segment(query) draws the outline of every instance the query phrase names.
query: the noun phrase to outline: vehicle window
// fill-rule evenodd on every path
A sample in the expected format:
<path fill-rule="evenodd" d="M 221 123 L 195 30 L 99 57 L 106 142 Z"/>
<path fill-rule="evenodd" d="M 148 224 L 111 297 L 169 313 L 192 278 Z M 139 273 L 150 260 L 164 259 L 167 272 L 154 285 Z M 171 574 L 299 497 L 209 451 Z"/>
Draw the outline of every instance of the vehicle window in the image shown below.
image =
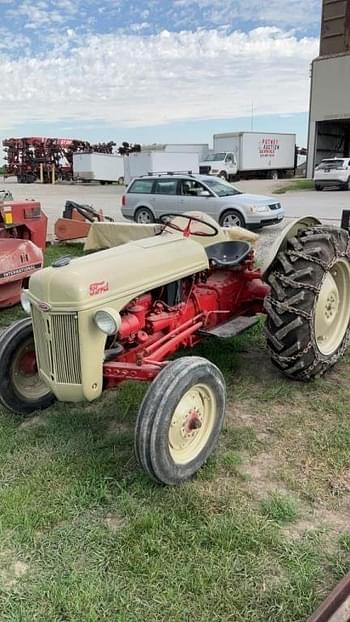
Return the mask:
<path fill-rule="evenodd" d="M 225 158 L 226 153 L 224 152 L 220 152 L 218 153 L 210 154 L 206 157 L 205 161 L 223 161 Z"/>
<path fill-rule="evenodd" d="M 228 154 L 226 157 L 225 161 L 228 162 L 232 163 L 233 162 L 233 158 L 232 154 Z"/>
<path fill-rule="evenodd" d="M 343 168 L 344 161 L 340 159 L 333 159 L 329 160 L 324 160 L 319 164 L 318 169 L 339 169 Z"/>
<path fill-rule="evenodd" d="M 149 194 L 152 192 L 152 189 L 154 181 L 153 179 L 140 179 L 134 181 L 128 190 L 128 193 L 132 193 Z"/>
<path fill-rule="evenodd" d="M 215 192 L 216 195 L 220 197 L 238 195 L 243 193 L 229 183 L 224 181 L 219 180 L 215 178 L 209 179 L 206 178 L 205 182 L 208 187 Z"/>
<path fill-rule="evenodd" d="M 177 186 L 178 180 L 176 179 L 168 180 L 170 179 L 164 179 L 157 181 L 155 191 L 156 194 L 171 195 L 175 195 L 176 193 Z"/>
<path fill-rule="evenodd" d="M 196 196 L 194 197 L 200 196 L 200 193 L 207 190 L 202 184 L 195 180 L 183 180 L 181 181 L 180 190 L 180 194 L 187 196 Z"/>

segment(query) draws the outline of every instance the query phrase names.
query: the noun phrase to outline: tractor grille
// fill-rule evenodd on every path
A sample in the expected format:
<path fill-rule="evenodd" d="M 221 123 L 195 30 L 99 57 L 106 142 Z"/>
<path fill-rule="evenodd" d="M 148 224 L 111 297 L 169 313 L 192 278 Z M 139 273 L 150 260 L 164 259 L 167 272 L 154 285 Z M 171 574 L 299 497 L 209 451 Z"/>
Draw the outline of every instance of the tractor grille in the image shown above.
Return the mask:
<path fill-rule="evenodd" d="M 39 309 L 33 305 L 32 309 L 33 327 L 39 367 L 52 381 L 65 384 L 81 384 L 80 350 L 78 324 L 78 318 L 76 314 L 55 314 L 41 313 Z"/>

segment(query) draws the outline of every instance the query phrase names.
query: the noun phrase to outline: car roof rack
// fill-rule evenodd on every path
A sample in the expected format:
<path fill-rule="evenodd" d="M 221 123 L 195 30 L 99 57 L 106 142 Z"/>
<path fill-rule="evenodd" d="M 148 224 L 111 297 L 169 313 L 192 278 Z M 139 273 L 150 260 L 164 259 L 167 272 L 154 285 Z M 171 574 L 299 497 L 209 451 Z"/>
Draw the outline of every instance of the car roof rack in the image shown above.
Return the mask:
<path fill-rule="evenodd" d="M 195 175 L 191 171 L 187 171 L 181 170 L 183 171 L 160 171 L 148 172 L 148 173 L 144 175 L 139 175 L 138 177 L 144 177 L 163 176 L 171 176 L 185 174 L 189 176 L 193 176 Z"/>

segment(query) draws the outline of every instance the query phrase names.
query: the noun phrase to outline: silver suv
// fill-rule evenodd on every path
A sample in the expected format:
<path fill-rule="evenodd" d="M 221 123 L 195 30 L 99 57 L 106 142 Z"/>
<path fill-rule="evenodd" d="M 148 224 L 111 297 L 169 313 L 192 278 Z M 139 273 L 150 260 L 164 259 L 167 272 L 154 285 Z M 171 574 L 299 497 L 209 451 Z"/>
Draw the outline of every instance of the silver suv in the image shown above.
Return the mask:
<path fill-rule="evenodd" d="M 168 213 L 181 214 L 192 210 L 205 212 L 211 216 L 222 226 L 237 226 L 253 228 L 276 224 L 282 221 L 284 217 L 284 210 L 276 199 L 266 196 L 243 193 L 229 183 L 217 177 L 204 175 L 178 174 L 172 174 L 167 173 L 143 176 L 134 178 L 122 198 L 121 212 L 125 218 L 132 219 L 139 223 L 151 223 L 157 221 L 161 215 Z"/>

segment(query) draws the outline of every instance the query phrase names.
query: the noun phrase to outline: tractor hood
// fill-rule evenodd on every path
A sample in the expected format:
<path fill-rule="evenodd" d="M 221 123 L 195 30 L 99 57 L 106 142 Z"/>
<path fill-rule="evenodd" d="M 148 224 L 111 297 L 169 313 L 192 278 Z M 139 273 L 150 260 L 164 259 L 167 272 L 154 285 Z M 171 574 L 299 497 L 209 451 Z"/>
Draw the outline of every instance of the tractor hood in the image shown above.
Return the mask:
<path fill-rule="evenodd" d="M 35 304 L 43 303 L 48 312 L 52 306 L 56 312 L 82 311 L 102 306 L 111 305 L 117 312 L 131 300 L 142 293 L 205 269 L 209 267 L 206 253 L 203 247 L 191 239 L 175 233 L 140 240 L 79 258 L 58 262 L 52 266 L 38 272 L 31 277 L 29 287 L 30 297 Z"/>

